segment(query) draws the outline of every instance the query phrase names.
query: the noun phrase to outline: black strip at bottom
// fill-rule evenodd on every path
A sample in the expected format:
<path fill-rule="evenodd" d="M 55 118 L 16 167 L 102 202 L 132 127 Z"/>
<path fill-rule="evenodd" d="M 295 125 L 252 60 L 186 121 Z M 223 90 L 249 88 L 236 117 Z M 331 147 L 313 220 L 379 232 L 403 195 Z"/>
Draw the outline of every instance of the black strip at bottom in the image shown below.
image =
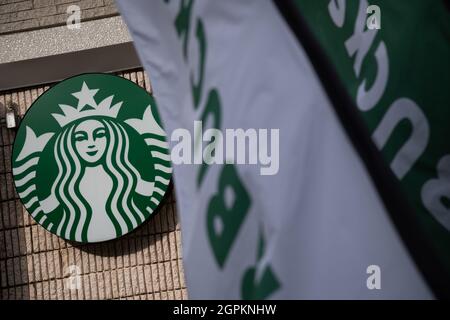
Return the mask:
<path fill-rule="evenodd" d="M 424 234 L 418 222 L 414 217 L 414 210 L 401 190 L 399 182 L 385 162 L 380 152 L 373 142 L 360 114 L 354 102 L 350 97 L 340 80 L 336 71 L 310 30 L 300 13 L 293 0 L 274 0 L 275 4 L 308 56 L 331 102 L 338 117 L 354 147 L 358 153 L 371 177 L 387 211 L 391 220 L 394 224 L 409 252 L 436 297 L 440 299 L 450 299 L 450 278 L 439 258 L 428 239 Z"/>

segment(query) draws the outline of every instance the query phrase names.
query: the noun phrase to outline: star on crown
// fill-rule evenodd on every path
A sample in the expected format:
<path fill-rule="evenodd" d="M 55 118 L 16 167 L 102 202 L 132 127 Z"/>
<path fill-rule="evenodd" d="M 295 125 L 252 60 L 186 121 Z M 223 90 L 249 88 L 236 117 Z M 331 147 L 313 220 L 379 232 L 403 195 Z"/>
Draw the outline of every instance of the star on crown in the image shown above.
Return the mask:
<path fill-rule="evenodd" d="M 52 115 L 59 124 L 62 127 L 71 122 L 85 117 L 96 116 L 103 116 L 116 118 L 123 102 L 120 102 L 112 105 L 113 95 L 106 98 L 98 104 L 95 102 L 94 97 L 99 89 L 90 89 L 84 81 L 81 90 L 78 92 L 71 93 L 78 99 L 78 103 L 77 107 L 63 104 L 59 104 L 60 109 L 62 110 L 63 114 L 59 114 L 53 113 Z M 90 107 L 89 109 L 85 109 L 86 105 Z"/>

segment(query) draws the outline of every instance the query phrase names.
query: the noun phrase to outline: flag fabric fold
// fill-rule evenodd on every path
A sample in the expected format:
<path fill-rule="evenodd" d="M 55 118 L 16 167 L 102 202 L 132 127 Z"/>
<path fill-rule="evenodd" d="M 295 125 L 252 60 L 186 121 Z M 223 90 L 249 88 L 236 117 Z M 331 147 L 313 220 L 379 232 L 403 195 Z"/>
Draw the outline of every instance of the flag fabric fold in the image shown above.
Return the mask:
<path fill-rule="evenodd" d="M 279 129 L 279 164 L 276 173 L 262 176 L 258 166 L 232 163 L 218 164 L 174 164 L 174 183 L 181 224 L 184 266 L 189 298 L 267 299 L 303 298 L 433 298 L 432 293 L 386 209 L 379 190 L 335 109 L 309 54 L 273 1 L 130 1 L 117 0 L 118 7 L 129 29 L 140 58 L 151 79 L 154 93 L 168 137 L 179 128 L 188 129 L 192 138 L 200 135 L 193 122 L 203 120 L 203 133 L 209 128 L 225 129 Z M 202 152 L 202 144 L 193 140 L 193 154 Z M 318 12 L 329 10 L 327 2 L 317 6 Z M 313 15 L 312 6 L 303 6 L 305 11 Z M 178 141 L 169 141 L 172 152 Z M 320 43 L 328 41 L 318 37 Z"/>

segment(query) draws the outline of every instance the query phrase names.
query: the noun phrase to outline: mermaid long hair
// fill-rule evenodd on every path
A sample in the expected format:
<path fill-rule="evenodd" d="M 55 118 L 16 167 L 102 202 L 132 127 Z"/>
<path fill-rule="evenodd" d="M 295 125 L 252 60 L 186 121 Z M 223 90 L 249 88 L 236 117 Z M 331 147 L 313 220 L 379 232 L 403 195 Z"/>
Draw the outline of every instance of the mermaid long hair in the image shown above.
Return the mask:
<path fill-rule="evenodd" d="M 117 236 L 123 235 L 133 229 L 145 219 L 144 214 L 136 205 L 133 198 L 135 189 L 140 175 L 128 158 L 130 142 L 125 129 L 121 124 L 107 117 L 97 118 L 106 128 L 107 146 L 102 158 L 102 163 L 105 170 L 113 180 L 113 189 L 107 200 L 107 214 L 114 226 Z M 52 192 L 56 197 L 63 210 L 63 214 L 58 226 L 56 233 L 61 236 L 83 242 L 87 242 L 88 227 L 93 213 L 88 203 L 81 194 L 79 186 L 85 170 L 85 165 L 75 149 L 73 135 L 77 123 L 73 123 L 65 127 L 57 137 L 54 147 L 54 155 L 58 169 L 58 174 L 52 186 Z"/>

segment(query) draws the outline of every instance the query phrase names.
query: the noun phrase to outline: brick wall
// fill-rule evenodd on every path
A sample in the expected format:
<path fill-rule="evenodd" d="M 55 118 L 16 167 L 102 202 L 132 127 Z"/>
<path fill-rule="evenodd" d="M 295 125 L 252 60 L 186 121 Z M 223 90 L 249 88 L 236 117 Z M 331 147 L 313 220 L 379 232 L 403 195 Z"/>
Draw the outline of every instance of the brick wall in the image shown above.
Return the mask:
<path fill-rule="evenodd" d="M 118 13 L 113 0 L 21 0 L 0 0 L 0 34 L 19 32 L 35 29 L 50 27 L 65 24 L 69 15 L 67 12 L 67 7 L 74 4 L 79 6 L 81 10 L 81 22 L 85 21 L 109 16 L 118 15 Z"/>
<path fill-rule="evenodd" d="M 137 229 L 118 239 L 96 244 L 77 244 L 66 241 L 50 233 L 36 223 L 21 204 L 13 184 L 11 165 L 11 153 L 15 135 L 13 130 L 8 130 L 4 123 L 0 123 L 0 300 L 7 299 L 186 299 L 187 295 L 183 273 L 180 228 L 177 218 L 175 198 L 172 192 L 164 201 L 159 212 Z M 10 101 L 17 105 L 19 113 L 23 115 L 35 99 L 50 87 L 49 85 L 7 92 L 0 92 L 0 119 L 4 119 L 6 105 Z M 151 91 L 149 80 L 142 70 L 118 74 Z M 70 272 L 69 266 L 78 266 L 80 273 L 81 287 L 75 290 L 68 287 Z"/>

